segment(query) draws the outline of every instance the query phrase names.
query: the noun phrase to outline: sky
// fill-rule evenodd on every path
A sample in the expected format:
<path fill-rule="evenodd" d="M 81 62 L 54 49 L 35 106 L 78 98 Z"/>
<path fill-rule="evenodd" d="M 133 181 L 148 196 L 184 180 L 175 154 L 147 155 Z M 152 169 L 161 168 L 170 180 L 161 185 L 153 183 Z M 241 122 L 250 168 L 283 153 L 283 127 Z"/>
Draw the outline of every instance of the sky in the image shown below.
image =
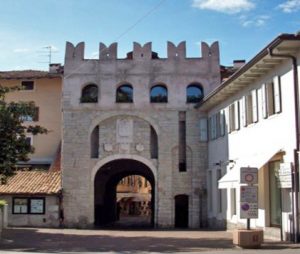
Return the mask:
<path fill-rule="evenodd" d="M 0 71 L 32 69 L 47 70 L 49 62 L 48 54 L 50 46 L 52 50 L 51 62 L 64 64 L 64 54 L 66 41 L 76 44 L 85 41 L 85 59 L 97 58 L 98 54 L 99 42 L 109 45 L 114 42 L 118 42 L 118 58 L 124 58 L 128 52 L 133 50 L 133 42 L 146 43 L 152 41 L 152 50 L 158 53 L 161 58 L 167 57 L 167 40 L 179 45 L 180 41 L 186 41 L 187 57 L 201 57 L 200 41 L 211 44 L 215 41 L 219 41 L 220 47 L 220 59 L 222 65 L 232 65 L 233 60 L 239 60 L 244 59 L 248 61 L 277 36 L 283 33 L 297 33 L 300 29 L 300 0 L 0 0 Z"/>

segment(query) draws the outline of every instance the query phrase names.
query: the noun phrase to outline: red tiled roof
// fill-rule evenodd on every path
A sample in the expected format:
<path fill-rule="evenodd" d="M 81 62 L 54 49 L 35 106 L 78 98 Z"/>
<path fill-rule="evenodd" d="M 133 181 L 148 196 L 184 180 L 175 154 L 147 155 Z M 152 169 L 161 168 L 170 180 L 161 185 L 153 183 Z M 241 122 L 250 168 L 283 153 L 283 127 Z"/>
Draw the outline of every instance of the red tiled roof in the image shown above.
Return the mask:
<path fill-rule="evenodd" d="M 8 177 L 6 184 L 0 184 L 0 194 L 58 194 L 61 190 L 61 172 L 35 171 L 17 171 L 15 175 Z"/>
<path fill-rule="evenodd" d="M 62 76 L 60 75 L 62 74 L 54 73 L 50 73 L 46 71 L 28 70 L 21 70 L 19 71 L 0 71 L 0 79 L 24 79 L 43 78 L 54 78 Z"/>

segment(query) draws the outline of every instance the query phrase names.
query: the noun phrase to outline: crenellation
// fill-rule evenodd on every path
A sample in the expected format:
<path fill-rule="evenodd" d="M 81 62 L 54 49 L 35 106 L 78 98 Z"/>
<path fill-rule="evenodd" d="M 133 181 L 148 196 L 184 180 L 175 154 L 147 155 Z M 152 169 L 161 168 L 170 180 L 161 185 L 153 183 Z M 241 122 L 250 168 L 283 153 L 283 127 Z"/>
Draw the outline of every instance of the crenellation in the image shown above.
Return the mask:
<path fill-rule="evenodd" d="M 159 58 L 157 54 L 152 51 L 152 43 L 150 42 L 146 43 L 143 45 L 137 42 L 133 42 L 133 48 L 132 52 L 129 52 L 127 58 L 123 59 L 118 59 L 117 55 L 118 51 L 118 42 L 113 43 L 108 46 L 101 42 L 99 44 L 99 54 L 98 61 L 111 60 L 119 60 L 126 61 L 139 60 L 137 61 L 143 60 L 143 61 L 155 59 L 156 60 L 165 60 L 165 58 Z M 168 41 L 167 44 L 167 59 L 172 61 L 176 59 L 179 60 L 193 60 L 197 59 L 205 61 L 211 57 L 215 59 L 219 59 L 219 43 L 216 41 L 209 46 L 206 42 L 201 42 L 201 56 L 189 58 L 186 55 L 186 42 L 184 41 L 180 42 L 177 46 L 172 42 Z M 83 42 L 78 43 L 75 47 L 71 42 L 66 42 L 65 62 L 75 61 L 79 62 L 85 60 L 91 60 L 84 58 L 85 47 L 85 43 Z M 97 59 L 92 59 L 93 61 L 97 61 Z"/>
<path fill-rule="evenodd" d="M 150 42 L 147 43 L 142 46 L 142 45 L 136 42 L 134 42 L 133 45 L 133 59 L 136 60 L 147 60 L 152 59 L 152 43 Z"/>
<path fill-rule="evenodd" d="M 99 59 L 102 60 L 113 60 L 117 59 L 117 43 L 112 43 L 108 48 L 104 43 L 100 43 L 99 46 Z"/>
<path fill-rule="evenodd" d="M 185 59 L 186 57 L 186 42 L 184 41 L 180 42 L 176 47 L 175 44 L 169 41 L 168 40 L 167 45 L 168 59 Z"/>

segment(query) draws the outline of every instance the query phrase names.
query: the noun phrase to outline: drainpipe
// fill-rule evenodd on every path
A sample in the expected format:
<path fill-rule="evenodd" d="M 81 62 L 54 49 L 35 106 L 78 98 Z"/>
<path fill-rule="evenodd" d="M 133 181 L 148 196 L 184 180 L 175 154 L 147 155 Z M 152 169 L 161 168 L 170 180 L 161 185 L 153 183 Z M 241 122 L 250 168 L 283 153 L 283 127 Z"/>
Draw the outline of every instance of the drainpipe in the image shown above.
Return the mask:
<path fill-rule="evenodd" d="M 268 48 L 268 52 L 271 57 L 287 58 L 292 60 L 293 69 L 294 89 L 294 96 L 295 118 L 296 140 L 296 147 L 294 150 L 294 165 L 292 175 L 292 181 L 293 203 L 293 207 L 292 211 L 293 219 L 294 243 L 298 243 L 299 227 L 299 211 L 298 213 L 299 206 L 298 202 L 299 180 L 299 139 L 300 141 L 299 132 L 300 134 L 299 127 L 299 95 L 298 78 L 297 59 L 295 56 L 287 54 L 278 54 L 272 52 L 273 48 Z"/>

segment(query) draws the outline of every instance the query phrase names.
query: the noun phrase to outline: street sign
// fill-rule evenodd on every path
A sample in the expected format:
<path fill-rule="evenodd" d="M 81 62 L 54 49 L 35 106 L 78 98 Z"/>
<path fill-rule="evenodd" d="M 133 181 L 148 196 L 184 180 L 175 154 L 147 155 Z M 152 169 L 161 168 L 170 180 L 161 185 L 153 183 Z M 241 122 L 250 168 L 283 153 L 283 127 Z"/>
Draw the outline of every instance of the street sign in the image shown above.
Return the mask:
<path fill-rule="evenodd" d="M 240 217 L 241 219 L 245 219 L 258 218 L 258 187 L 256 186 L 240 186 Z"/>
<path fill-rule="evenodd" d="M 277 184 L 279 188 L 292 188 L 292 167 L 291 163 L 281 163 L 278 172 Z"/>
<path fill-rule="evenodd" d="M 240 202 L 257 203 L 258 201 L 258 187 L 256 186 L 240 186 Z"/>
<path fill-rule="evenodd" d="M 254 219 L 258 218 L 258 204 L 256 203 L 241 202 L 240 205 L 240 218 L 243 219 Z"/>
<path fill-rule="evenodd" d="M 258 184 L 258 168 L 245 167 L 241 167 L 240 170 L 240 183 L 243 184 Z"/>

